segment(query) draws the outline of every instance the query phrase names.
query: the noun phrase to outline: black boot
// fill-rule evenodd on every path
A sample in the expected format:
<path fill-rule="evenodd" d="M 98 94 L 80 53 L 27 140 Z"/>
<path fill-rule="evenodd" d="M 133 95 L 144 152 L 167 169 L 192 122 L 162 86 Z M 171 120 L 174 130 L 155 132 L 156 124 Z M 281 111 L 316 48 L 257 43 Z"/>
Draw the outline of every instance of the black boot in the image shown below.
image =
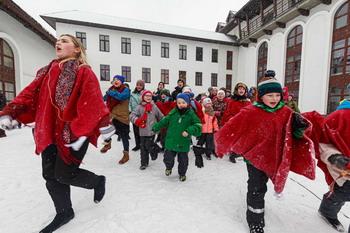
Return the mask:
<path fill-rule="evenodd" d="M 320 216 L 330 225 L 335 229 L 340 232 L 344 232 L 345 230 L 343 226 L 338 219 L 335 219 L 329 218 L 322 214 L 321 211 L 318 211 Z"/>
<path fill-rule="evenodd" d="M 105 189 L 106 177 L 104 176 L 99 176 L 100 181 L 98 185 L 94 188 L 94 201 L 95 203 L 99 203 L 103 198 L 105 193 Z"/>
<path fill-rule="evenodd" d="M 51 233 L 63 225 L 67 223 L 72 219 L 74 218 L 74 212 L 72 208 L 70 206 L 70 208 L 60 213 L 56 214 L 56 215 L 52 222 L 39 232 L 40 233 Z"/>
<path fill-rule="evenodd" d="M 236 160 L 234 155 L 229 155 L 229 158 L 230 162 L 235 163 L 236 163 Z"/>
<path fill-rule="evenodd" d="M 134 151 L 138 151 L 140 148 L 140 146 L 136 146 L 131 150 Z"/>

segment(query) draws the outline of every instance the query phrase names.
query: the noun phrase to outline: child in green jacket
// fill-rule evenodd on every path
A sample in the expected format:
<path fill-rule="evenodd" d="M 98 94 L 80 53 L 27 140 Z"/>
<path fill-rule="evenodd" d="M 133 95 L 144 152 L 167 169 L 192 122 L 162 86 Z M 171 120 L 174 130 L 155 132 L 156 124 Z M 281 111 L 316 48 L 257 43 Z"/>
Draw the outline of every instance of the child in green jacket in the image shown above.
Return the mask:
<path fill-rule="evenodd" d="M 190 142 L 191 136 L 200 136 L 202 131 L 202 126 L 201 122 L 189 105 L 190 103 L 190 99 L 193 98 L 193 93 L 181 93 L 176 97 L 177 105 L 167 116 L 157 123 L 152 127 L 152 131 L 156 133 L 163 128 L 168 127 L 167 134 L 165 141 L 165 150 L 163 162 L 165 163 L 166 169 L 165 173 L 168 177 L 172 173 L 172 169 L 174 165 L 176 155 L 178 155 L 178 168 L 179 178 L 182 182 L 186 180 L 186 173 L 188 165 L 188 153 L 190 149 Z"/>

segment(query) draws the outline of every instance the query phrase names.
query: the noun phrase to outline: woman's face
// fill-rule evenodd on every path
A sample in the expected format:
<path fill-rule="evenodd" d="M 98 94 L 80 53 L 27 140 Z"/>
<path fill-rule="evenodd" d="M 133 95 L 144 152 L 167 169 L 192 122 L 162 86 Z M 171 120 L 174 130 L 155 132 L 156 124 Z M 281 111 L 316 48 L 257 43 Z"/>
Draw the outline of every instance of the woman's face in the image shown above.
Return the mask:
<path fill-rule="evenodd" d="M 164 84 L 163 83 L 159 83 L 158 85 L 158 89 L 161 90 L 165 89 L 164 88 Z"/>
<path fill-rule="evenodd" d="M 180 80 L 177 84 L 179 88 L 182 88 L 184 85 L 185 84 L 181 81 Z"/>
<path fill-rule="evenodd" d="M 281 94 L 279 93 L 270 93 L 263 95 L 262 98 L 261 98 L 264 104 L 271 108 L 275 108 L 281 99 Z"/>
<path fill-rule="evenodd" d="M 55 47 L 55 51 L 58 58 L 62 60 L 72 57 L 76 56 L 74 55 L 80 52 L 80 49 L 75 47 L 75 46 L 72 40 L 69 36 L 61 36 L 56 42 Z"/>

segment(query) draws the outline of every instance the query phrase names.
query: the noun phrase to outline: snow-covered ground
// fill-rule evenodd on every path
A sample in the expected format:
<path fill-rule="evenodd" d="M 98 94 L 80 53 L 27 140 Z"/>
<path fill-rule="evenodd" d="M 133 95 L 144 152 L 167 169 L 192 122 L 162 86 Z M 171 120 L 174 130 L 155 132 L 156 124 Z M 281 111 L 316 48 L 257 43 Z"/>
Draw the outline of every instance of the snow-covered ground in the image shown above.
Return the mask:
<path fill-rule="evenodd" d="M 56 231 L 64 233 L 108 233 L 112 232 L 119 233 L 214 233 L 247 233 L 248 229 L 245 218 L 246 205 L 245 203 L 247 175 L 245 163 L 241 160 L 234 164 L 230 163 L 227 158 L 205 161 L 205 167 L 199 170 L 194 164 L 194 155 L 190 152 L 190 163 L 187 175 L 188 179 L 184 182 L 179 181 L 176 167 L 169 178 L 164 175 L 165 168 L 162 159 L 162 153 L 156 161 L 151 161 L 149 167 L 143 171 L 139 170 L 140 162 L 139 152 L 131 152 L 130 161 L 123 165 L 118 164 L 122 151 L 122 144 L 113 138 L 112 149 L 105 154 L 101 154 L 99 150 L 90 145 L 82 167 L 107 177 L 106 195 L 101 203 L 97 204 L 93 203 L 93 191 L 72 187 L 72 199 L 75 216 L 73 220 Z M 0 232 L 13 233 L 37 232 L 53 219 L 55 214 L 52 202 L 46 190 L 44 181 L 41 175 L 41 157 L 34 154 L 34 142 L 29 128 L 8 132 L 8 137 L 0 139 L 0 152 L 1 156 L 0 171 Z M 273 195 L 273 188 L 270 181 L 266 196 L 265 233 L 327 233 L 336 232 L 319 217 L 317 213 L 320 202 L 319 198 L 327 191 L 327 186 L 324 180 L 322 171 L 318 169 L 316 181 L 310 181 L 291 172 L 284 191 L 284 200 L 276 200 Z M 338 217 L 347 230 L 349 224 L 350 207 L 348 202 L 342 209 Z M 135 141 L 131 140 L 130 149 L 134 146 Z"/>

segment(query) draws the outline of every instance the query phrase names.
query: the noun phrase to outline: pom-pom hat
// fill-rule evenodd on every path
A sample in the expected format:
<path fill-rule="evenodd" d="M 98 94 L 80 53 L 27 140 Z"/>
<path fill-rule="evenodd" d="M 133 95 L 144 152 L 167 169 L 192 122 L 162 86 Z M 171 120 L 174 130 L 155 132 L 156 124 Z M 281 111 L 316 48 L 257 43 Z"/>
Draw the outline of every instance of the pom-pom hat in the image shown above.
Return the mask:
<path fill-rule="evenodd" d="M 262 79 L 258 85 L 258 98 L 261 99 L 263 95 L 270 93 L 280 93 L 281 95 L 281 99 L 283 98 L 282 87 L 280 83 L 273 77 L 266 77 Z"/>

